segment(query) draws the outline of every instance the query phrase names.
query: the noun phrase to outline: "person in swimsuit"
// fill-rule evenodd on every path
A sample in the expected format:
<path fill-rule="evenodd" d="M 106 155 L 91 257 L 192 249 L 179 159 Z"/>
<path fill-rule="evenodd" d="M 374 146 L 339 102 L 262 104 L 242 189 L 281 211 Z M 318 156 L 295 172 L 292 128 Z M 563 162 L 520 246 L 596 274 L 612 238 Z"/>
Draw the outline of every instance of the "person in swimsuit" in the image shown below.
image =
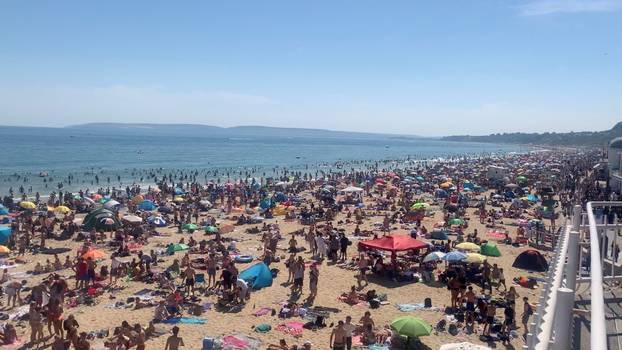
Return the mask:
<path fill-rule="evenodd" d="M 211 286 L 215 286 L 216 284 L 216 273 L 217 261 L 214 253 L 210 253 L 207 262 L 208 285 L 208 289 Z"/>
<path fill-rule="evenodd" d="M 476 296 L 474 292 L 473 293 L 473 288 L 472 286 L 468 286 L 467 291 L 465 294 L 466 306 L 465 321 L 465 325 L 473 327 L 474 326 L 475 318 L 474 314 L 475 312 L 475 308 Z"/>
<path fill-rule="evenodd" d="M 496 312 L 496 307 L 494 301 L 492 301 L 487 305 L 486 310 L 486 318 L 483 330 L 482 335 L 490 336 L 491 329 L 493 325 Z"/>
<path fill-rule="evenodd" d="M 345 350 L 346 340 L 346 332 L 344 328 L 344 322 L 340 320 L 338 323 L 337 327 L 334 328 L 330 336 L 329 344 L 332 344 L 332 350 Z"/>
<path fill-rule="evenodd" d="M 145 332 L 142 328 L 140 324 L 135 324 L 134 327 L 134 331 L 136 334 L 135 340 L 136 346 L 136 350 L 145 350 L 145 343 L 146 337 Z"/>
<path fill-rule="evenodd" d="M 188 267 L 184 272 L 184 275 L 186 279 L 185 287 L 185 291 L 186 295 L 190 293 L 190 291 L 194 297 L 195 283 L 195 271 L 189 264 Z"/>
<path fill-rule="evenodd" d="M 184 346 L 183 338 L 179 337 L 178 335 L 179 331 L 179 327 L 175 326 L 172 329 L 172 335 L 168 337 L 164 350 L 179 350 L 179 346 Z"/>

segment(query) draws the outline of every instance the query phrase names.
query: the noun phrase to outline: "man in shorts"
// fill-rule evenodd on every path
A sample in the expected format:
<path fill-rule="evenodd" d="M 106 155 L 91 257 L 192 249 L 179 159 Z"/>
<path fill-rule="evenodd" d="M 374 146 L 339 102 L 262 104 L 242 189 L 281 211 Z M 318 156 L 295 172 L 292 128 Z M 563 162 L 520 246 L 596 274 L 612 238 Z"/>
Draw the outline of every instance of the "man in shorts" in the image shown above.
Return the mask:
<path fill-rule="evenodd" d="M 329 344 L 332 344 L 332 350 L 345 350 L 346 340 L 346 332 L 344 329 L 344 322 L 340 320 L 337 325 L 333 330 L 330 336 Z"/>
<path fill-rule="evenodd" d="M 185 271 L 184 270 L 185 282 L 185 292 L 187 296 L 190 292 L 191 292 L 194 297 L 195 281 L 195 270 L 189 265 Z"/>

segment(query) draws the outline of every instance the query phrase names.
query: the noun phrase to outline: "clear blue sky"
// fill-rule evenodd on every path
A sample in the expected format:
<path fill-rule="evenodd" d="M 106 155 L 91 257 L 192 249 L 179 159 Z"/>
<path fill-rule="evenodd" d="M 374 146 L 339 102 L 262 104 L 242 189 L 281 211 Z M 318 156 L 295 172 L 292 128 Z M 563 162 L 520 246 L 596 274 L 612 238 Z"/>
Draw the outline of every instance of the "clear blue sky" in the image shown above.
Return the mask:
<path fill-rule="evenodd" d="M 305 127 L 427 135 L 476 134 L 505 131 L 556 131 L 603 130 L 622 120 L 622 0 L 432 1 L 291 1 L 38 1 L 0 0 L 0 125 L 59 126 L 93 121 L 179 123 L 199 123 L 223 126 L 254 125 Z"/>

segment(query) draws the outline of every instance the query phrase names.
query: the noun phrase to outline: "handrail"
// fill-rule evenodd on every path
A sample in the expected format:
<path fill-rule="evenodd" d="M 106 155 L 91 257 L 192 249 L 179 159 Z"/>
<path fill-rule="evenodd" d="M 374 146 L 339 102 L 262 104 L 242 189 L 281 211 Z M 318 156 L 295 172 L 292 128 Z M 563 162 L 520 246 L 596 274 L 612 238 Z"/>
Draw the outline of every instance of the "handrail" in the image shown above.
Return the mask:
<path fill-rule="evenodd" d="M 622 206 L 622 202 L 587 202 L 587 213 L 589 225 L 590 241 L 590 261 L 591 291 L 590 341 L 591 349 L 607 349 L 607 337 L 605 321 L 604 296 L 603 295 L 603 276 L 598 231 L 596 226 L 596 222 L 593 211 L 593 206 Z"/>

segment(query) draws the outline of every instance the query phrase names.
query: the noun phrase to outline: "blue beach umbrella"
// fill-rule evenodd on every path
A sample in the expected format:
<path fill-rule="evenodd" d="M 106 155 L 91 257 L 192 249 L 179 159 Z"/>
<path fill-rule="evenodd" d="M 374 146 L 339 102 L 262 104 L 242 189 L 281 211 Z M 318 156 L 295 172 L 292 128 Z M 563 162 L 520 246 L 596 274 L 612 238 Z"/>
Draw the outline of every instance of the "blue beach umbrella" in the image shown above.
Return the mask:
<path fill-rule="evenodd" d="M 0 215 L 7 215 L 9 214 L 9 210 L 4 205 L 0 204 Z"/>
<path fill-rule="evenodd" d="M 0 244 L 5 244 L 9 239 L 11 235 L 12 229 L 11 231 L 11 227 L 5 226 L 0 226 Z"/>
<path fill-rule="evenodd" d="M 447 261 L 448 262 L 458 262 L 462 261 L 467 258 L 467 255 L 461 252 L 456 251 L 452 251 L 444 256 L 443 260 Z"/>
<path fill-rule="evenodd" d="M 154 210 L 156 207 L 155 203 L 149 200 L 145 200 L 138 205 L 139 209 L 149 211 Z"/>

